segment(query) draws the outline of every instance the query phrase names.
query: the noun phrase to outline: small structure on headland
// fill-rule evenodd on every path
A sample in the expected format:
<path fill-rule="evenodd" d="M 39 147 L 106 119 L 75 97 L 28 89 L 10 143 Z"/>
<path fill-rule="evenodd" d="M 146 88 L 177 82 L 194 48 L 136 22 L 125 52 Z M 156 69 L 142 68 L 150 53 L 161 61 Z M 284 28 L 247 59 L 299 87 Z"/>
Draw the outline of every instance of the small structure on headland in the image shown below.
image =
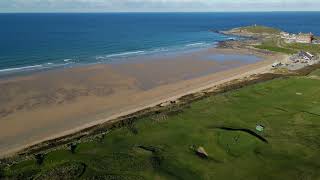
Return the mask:
<path fill-rule="evenodd" d="M 310 32 L 311 33 L 306 33 L 292 34 L 285 32 L 281 32 L 280 34 L 282 39 L 284 39 L 286 43 L 306 43 L 310 44 L 313 43 L 314 37 L 314 35 Z"/>

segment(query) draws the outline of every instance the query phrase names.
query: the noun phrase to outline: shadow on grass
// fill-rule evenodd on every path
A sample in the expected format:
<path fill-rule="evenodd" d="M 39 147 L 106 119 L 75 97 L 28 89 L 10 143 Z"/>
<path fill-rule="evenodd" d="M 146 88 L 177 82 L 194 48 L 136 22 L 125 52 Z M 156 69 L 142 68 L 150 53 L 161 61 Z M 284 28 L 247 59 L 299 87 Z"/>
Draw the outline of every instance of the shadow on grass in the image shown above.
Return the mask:
<path fill-rule="evenodd" d="M 247 133 L 255 137 L 261 141 L 265 143 L 268 143 L 267 139 L 266 139 L 253 131 L 248 129 L 242 128 L 238 128 L 222 127 L 214 127 L 214 129 L 220 129 L 230 131 L 239 131 Z"/>

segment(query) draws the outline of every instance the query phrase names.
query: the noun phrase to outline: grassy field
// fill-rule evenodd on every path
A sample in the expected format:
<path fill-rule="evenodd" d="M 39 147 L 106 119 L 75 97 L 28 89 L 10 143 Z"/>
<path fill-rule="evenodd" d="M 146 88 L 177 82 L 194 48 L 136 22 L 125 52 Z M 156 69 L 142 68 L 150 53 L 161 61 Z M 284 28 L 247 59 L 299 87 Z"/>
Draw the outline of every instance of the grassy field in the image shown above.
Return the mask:
<path fill-rule="evenodd" d="M 261 34 L 259 33 L 275 34 L 280 34 L 281 31 L 278 29 L 273 28 L 264 26 L 246 26 L 248 27 L 243 27 L 239 28 L 239 29 L 247 31 L 247 32 Z"/>
<path fill-rule="evenodd" d="M 278 52 L 288 54 L 294 54 L 298 52 L 298 51 L 293 50 L 291 49 L 279 47 L 275 45 L 267 43 L 262 43 L 264 44 L 254 46 L 255 48 L 267 50 L 275 52 Z"/>
<path fill-rule="evenodd" d="M 312 44 L 294 43 L 285 43 L 284 41 L 277 38 L 272 38 L 274 39 L 270 39 L 263 41 L 261 45 L 259 45 L 253 46 L 256 48 L 263 49 L 271 51 L 283 53 L 288 54 L 294 54 L 299 52 L 300 51 L 306 51 L 310 52 L 314 54 L 319 54 L 320 52 L 320 45 L 316 44 Z"/>
<path fill-rule="evenodd" d="M 293 43 L 291 44 L 285 44 L 286 49 L 287 48 L 299 50 L 311 52 L 311 53 L 316 54 L 320 53 L 320 45 L 316 44 L 307 44 L 297 43 Z"/>
<path fill-rule="evenodd" d="M 267 179 L 291 180 L 296 179 L 320 179 L 320 140 L 320 80 L 306 76 L 281 78 L 221 94 L 208 97 L 194 102 L 182 108 L 174 109 L 166 113 L 162 112 L 151 116 L 140 119 L 127 126 L 113 130 L 105 135 L 101 135 L 93 141 L 72 146 L 68 149 L 57 150 L 44 155 L 39 154 L 33 159 L 25 161 L 9 166 L 2 166 L 0 177 L 14 179 L 170 179 Z M 208 154 L 208 158 L 199 157 L 194 150 L 202 146 Z M 263 125 L 265 129 L 261 132 L 256 131 L 256 125 Z M 312 76 L 319 76 L 319 71 L 315 71 Z"/>
<path fill-rule="evenodd" d="M 288 54 L 293 54 L 298 52 L 299 51 L 294 48 L 293 49 L 285 46 L 283 47 L 279 47 L 277 42 L 280 40 L 276 38 L 272 38 L 274 39 L 270 39 L 263 41 L 261 45 L 258 45 L 254 46 L 255 48 L 268 50 L 270 51 L 283 53 Z M 282 46 L 285 43 L 281 43 Z"/>

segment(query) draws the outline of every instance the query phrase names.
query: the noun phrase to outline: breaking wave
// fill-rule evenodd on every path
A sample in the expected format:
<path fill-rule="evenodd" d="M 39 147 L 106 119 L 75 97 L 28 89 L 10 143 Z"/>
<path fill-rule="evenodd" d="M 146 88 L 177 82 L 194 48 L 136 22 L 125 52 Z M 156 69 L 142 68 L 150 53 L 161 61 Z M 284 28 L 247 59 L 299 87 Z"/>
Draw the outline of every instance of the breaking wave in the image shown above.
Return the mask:
<path fill-rule="evenodd" d="M 192 43 L 179 46 L 163 47 L 146 50 L 131 51 L 119 53 L 103 55 L 96 56 L 96 58 L 95 59 L 100 61 L 103 60 L 108 60 L 118 58 L 125 58 L 137 56 L 142 55 L 147 55 L 160 53 L 167 52 L 174 52 L 192 49 L 199 48 L 209 47 L 210 46 L 215 45 L 215 43 L 208 43 L 202 42 L 198 42 L 196 43 Z"/>
<path fill-rule="evenodd" d="M 24 72 L 35 71 L 39 70 L 48 69 L 54 68 L 61 67 L 71 64 L 72 63 L 53 63 L 49 62 L 49 63 L 40 64 L 27 66 L 17 67 L 12 68 L 0 69 L 0 74 L 3 75 L 11 74 L 15 73 Z"/>

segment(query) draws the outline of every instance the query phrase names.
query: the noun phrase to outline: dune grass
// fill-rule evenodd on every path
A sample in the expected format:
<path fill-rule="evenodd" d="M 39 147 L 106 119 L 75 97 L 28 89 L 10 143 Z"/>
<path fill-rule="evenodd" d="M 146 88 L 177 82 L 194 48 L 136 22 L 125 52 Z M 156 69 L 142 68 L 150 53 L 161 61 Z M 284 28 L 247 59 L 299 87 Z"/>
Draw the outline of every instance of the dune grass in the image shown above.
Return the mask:
<path fill-rule="evenodd" d="M 70 149 L 56 150 L 43 156 L 43 162 L 34 160 L 24 161 L 14 165 L 3 168 L 3 176 L 15 179 L 59 179 L 107 179 L 244 179 L 320 179 L 320 140 L 320 80 L 302 77 L 281 78 L 221 94 L 205 98 L 180 109 L 169 113 L 163 113 L 140 119 L 129 126 L 116 129 L 102 137 L 90 142 L 78 144 L 73 153 Z M 243 131 L 231 131 L 221 127 L 250 130 L 265 138 L 267 142 L 262 141 L 253 135 Z M 208 158 L 202 158 L 196 155 L 194 149 L 200 146 L 204 147 L 209 156 Z M 265 126 L 264 132 L 257 132 L 255 129 L 257 124 Z"/>

